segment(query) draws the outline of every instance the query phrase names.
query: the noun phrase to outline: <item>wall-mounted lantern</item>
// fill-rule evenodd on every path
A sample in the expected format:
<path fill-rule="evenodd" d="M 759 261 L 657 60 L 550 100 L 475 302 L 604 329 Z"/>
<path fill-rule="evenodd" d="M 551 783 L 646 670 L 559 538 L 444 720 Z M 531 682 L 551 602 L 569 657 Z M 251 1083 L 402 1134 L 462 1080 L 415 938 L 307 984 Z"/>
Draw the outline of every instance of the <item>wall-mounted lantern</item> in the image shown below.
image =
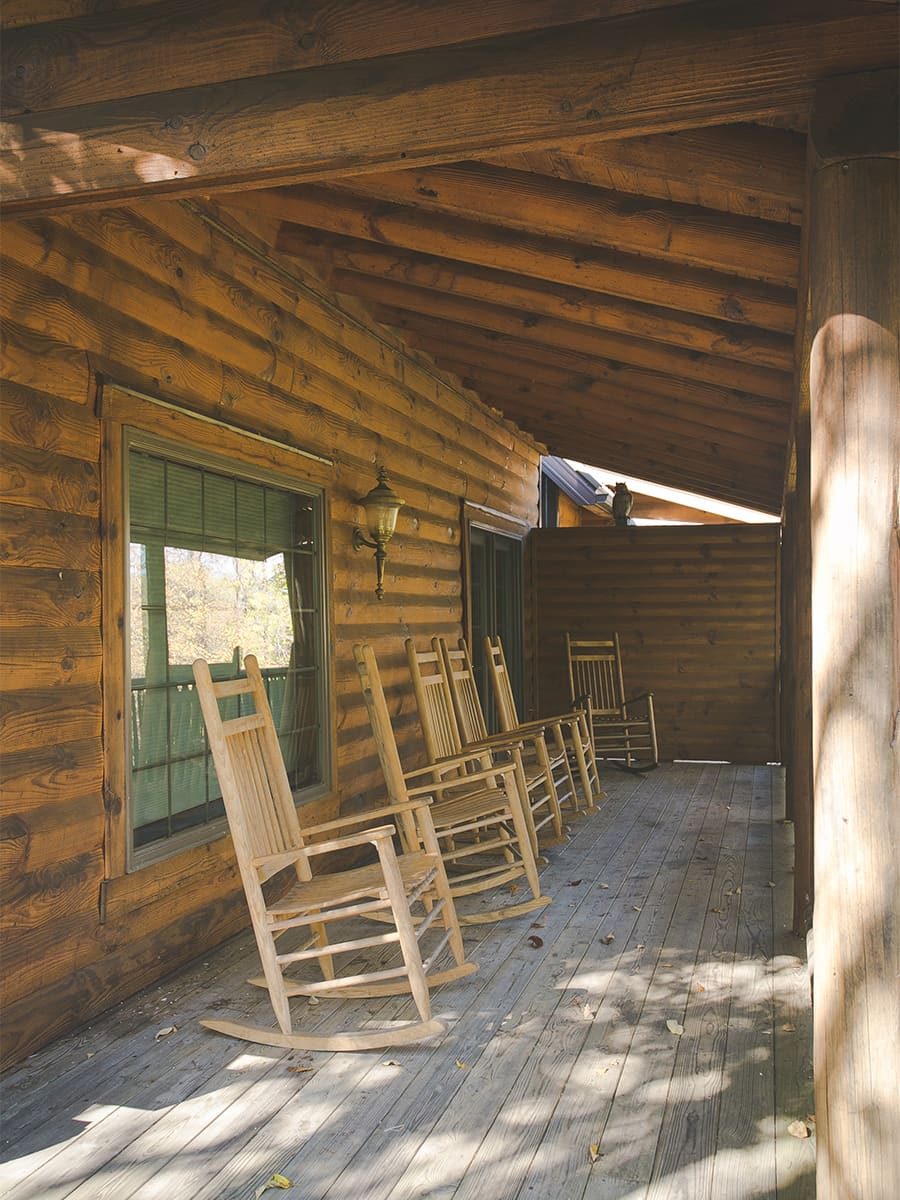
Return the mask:
<path fill-rule="evenodd" d="M 390 488 L 385 467 L 378 469 L 378 484 L 356 502 L 365 508 L 367 530 L 372 540 L 367 539 L 358 525 L 353 531 L 353 548 L 358 551 L 364 546 L 375 550 L 376 572 L 376 596 L 381 601 L 384 596 L 383 580 L 386 555 L 385 546 L 394 534 L 399 510 L 406 503 Z"/>

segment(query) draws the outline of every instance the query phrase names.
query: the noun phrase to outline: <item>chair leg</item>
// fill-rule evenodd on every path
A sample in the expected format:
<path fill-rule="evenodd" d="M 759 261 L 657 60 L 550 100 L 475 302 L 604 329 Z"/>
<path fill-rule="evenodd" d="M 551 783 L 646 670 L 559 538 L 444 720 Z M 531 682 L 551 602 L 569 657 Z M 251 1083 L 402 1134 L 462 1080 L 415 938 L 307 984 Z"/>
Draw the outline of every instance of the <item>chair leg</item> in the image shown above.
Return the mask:
<path fill-rule="evenodd" d="M 547 782 L 547 801 L 552 817 L 552 825 L 555 836 L 560 841 L 563 837 L 563 824 L 559 800 L 549 755 L 545 739 L 541 737 L 536 740 L 536 746 L 539 760 L 544 771 Z M 574 784 L 572 780 L 571 785 L 572 790 L 571 794 L 574 804 Z M 571 772 L 569 778 L 571 782 Z"/>
<path fill-rule="evenodd" d="M 391 903 L 401 951 L 406 968 L 411 994 L 421 1019 L 424 1023 L 431 1019 L 431 1003 L 427 980 L 423 969 L 418 941 L 409 908 L 409 903 L 393 847 L 384 841 L 378 841 L 377 848 L 387 892 Z"/>
<path fill-rule="evenodd" d="M 322 922 L 312 925 L 311 930 L 320 949 L 324 949 L 329 943 L 326 923 Z M 331 980 L 335 979 L 334 957 L 329 954 L 323 954 L 319 957 L 322 973 L 325 979 Z"/>

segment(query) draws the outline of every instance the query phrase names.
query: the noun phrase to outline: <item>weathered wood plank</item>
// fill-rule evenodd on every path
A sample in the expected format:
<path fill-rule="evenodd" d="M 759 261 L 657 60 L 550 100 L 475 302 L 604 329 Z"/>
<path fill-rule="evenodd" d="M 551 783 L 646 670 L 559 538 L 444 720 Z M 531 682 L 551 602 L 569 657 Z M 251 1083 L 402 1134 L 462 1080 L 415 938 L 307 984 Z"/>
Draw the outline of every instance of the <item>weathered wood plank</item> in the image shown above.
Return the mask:
<path fill-rule="evenodd" d="M 11 691 L 60 686 L 95 684 L 99 681 L 100 667 L 100 636 L 98 627 L 85 626 L 57 629 L 21 628 L 11 637 L 4 637 L 0 657 L 4 673 L 4 687 Z"/>
<path fill-rule="evenodd" d="M 59 514 L 44 510 L 4 504 L 0 510 L 0 564 L 12 566 L 79 570 L 93 572 L 99 571 L 99 539 L 96 519 L 70 514 Z"/>
<path fill-rule="evenodd" d="M 48 726 L 62 743 L 100 737 L 101 723 L 100 690 L 98 684 L 62 688 L 54 687 L 12 692 L 5 689 L 0 696 L 0 739 L 5 753 L 36 748 L 46 743 Z"/>
<path fill-rule="evenodd" d="M 375 304 L 378 318 L 403 330 L 411 313 L 437 318 L 512 338 L 528 339 L 529 343 L 556 347 L 611 360 L 680 379 L 732 389 L 783 402 L 790 400 L 791 386 L 788 373 L 628 335 L 495 304 L 462 298 L 449 293 L 408 285 L 395 279 L 340 271 L 335 281 L 355 296 Z"/>
<path fill-rule="evenodd" d="M 808 103 L 818 80 L 839 73 L 893 65 L 894 16 L 879 5 L 797 3 L 769 3 L 749 9 L 700 4 L 668 14 L 654 12 L 489 40 L 471 45 L 413 52 L 363 63 L 321 67 L 53 111 L 52 118 L 25 116 L 5 122 L 4 144 L 18 155 L 18 168 L 7 168 L 7 211 L 156 194 L 182 195 L 224 186 L 233 187 L 359 172 L 368 167 L 447 160 L 514 146 L 547 145 L 566 137 L 617 136 L 744 120 Z M 277 146 L 266 134 L 278 127 Z"/>
<path fill-rule="evenodd" d="M 751 125 L 731 124 L 719 127 L 684 130 L 648 137 L 607 140 L 561 151 L 546 150 L 501 156 L 498 163 L 596 186 L 775 221 L 799 225 L 802 218 L 805 187 L 805 143 L 803 135 L 789 130 Z"/>
<path fill-rule="evenodd" d="M 44 393 L 14 382 L 4 381 L 3 386 L 3 402 L 0 406 L 0 436 L 9 444 L 43 450 L 94 463 L 99 459 L 99 438 L 96 422 L 83 403 L 75 404 L 59 398 L 58 392 Z"/>
<path fill-rule="evenodd" d="M 303 233 L 295 234 L 292 226 L 318 229 L 341 236 L 372 241 L 409 251 L 525 276 L 552 283 L 578 287 L 634 301 L 783 334 L 793 331 L 796 296 L 792 289 L 704 268 L 665 263 L 653 258 L 458 218 L 440 217 L 400 205 L 373 205 L 336 189 L 312 186 L 238 194 L 230 198 L 231 206 L 247 206 L 285 221 L 277 245 L 288 254 L 302 244 Z"/>
<path fill-rule="evenodd" d="M 474 0 L 392 0 L 389 6 L 372 0 L 346 0 L 338 6 L 319 0 L 301 7 L 284 2 L 268 10 L 265 21 L 238 0 L 168 0 L 120 0 L 97 9 L 96 0 L 11 0 L 4 5 L 3 104 L 5 111 L 35 111 L 153 92 L 162 77 L 174 88 L 375 57 L 595 18 L 597 5 L 591 0 L 495 0 L 488 8 Z M 667 6 L 676 0 L 604 0 L 604 14 L 610 16 Z M 46 28 L 29 29 L 35 21 L 54 22 Z M 152 2 L 151 12 L 139 11 Z"/>
<path fill-rule="evenodd" d="M 719 272 L 793 288 L 797 288 L 799 235 L 789 227 L 719 214 L 698 207 L 627 198 L 600 187 L 563 180 L 550 181 L 541 176 L 509 168 L 500 169 L 472 162 L 388 173 L 372 173 L 334 183 L 333 189 L 382 204 L 395 203 L 432 213 L 573 241 L 581 245 L 603 246 L 664 261 L 712 269 Z"/>
<path fill-rule="evenodd" d="M 94 738 L 72 743 L 57 743 L 5 755 L 0 766 L 0 774 L 6 803 L 24 809 L 51 801 L 63 802 L 67 797 L 99 793 L 102 783 L 102 766 L 99 742 Z"/>
<path fill-rule="evenodd" d="M 323 263 L 335 288 L 352 294 L 355 284 L 350 274 L 373 275 L 400 280 L 436 291 L 503 305 L 531 314 L 549 316 L 603 330 L 659 341 L 665 344 L 781 370 L 791 370 L 793 349 L 790 337 L 630 301 L 589 291 L 580 286 L 569 287 L 440 258 L 428 257 L 380 247 L 377 243 L 335 236 L 312 230 L 297 230 L 294 249 L 299 256 Z"/>
<path fill-rule="evenodd" d="M 20 445 L 3 445 L 0 455 L 0 501 L 59 512 L 93 516 L 99 515 L 99 472 L 97 464 L 48 451 Z"/>
<path fill-rule="evenodd" d="M 66 628 L 82 625 L 98 625 L 100 618 L 100 587 L 98 574 L 81 571 L 5 567 L 2 576 L 3 605 L 0 609 L 0 628 L 9 630 L 24 627 Z"/>
<path fill-rule="evenodd" d="M 3 368 L 4 378 L 34 390 L 56 396 L 76 404 L 87 405 L 92 399 L 91 377 L 87 357 L 82 350 L 68 343 L 20 326 L 6 316 L 5 311 L 0 325 L 4 345 Z"/>

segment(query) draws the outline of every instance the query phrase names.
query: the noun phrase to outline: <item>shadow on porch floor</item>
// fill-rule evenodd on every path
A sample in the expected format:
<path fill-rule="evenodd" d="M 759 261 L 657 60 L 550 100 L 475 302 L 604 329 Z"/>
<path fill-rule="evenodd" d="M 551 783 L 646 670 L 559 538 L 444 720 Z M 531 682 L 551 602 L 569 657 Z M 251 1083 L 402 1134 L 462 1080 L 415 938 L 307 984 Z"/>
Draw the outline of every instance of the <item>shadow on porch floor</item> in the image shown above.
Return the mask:
<path fill-rule="evenodd" d="M 643 778 L 606 771 L 609 798 L 599 813 L 575 823 L 569 844 L 551 849 L 541 878 L 554 903 L 542 913 L 464 932 L 479 974 L 435 993 L 435 1011 L 451 1025 L 441 1042 L 384 1052 L 306 1055 L 243 1045 L 201 1029 L 196 1018 L 214 1011 L 267 1024 L 272 1014 L 264 995 L 244 982 L 258 967 L 251 939 L 245 936 L 119 1007 L 91 1027 L 33 1056 L 4 1080 L 2 1195 L 14 1200 L 248 1199 L 276 1172 L 292 1180 L 292 1189 L 265 1193 L 305 1200 L 676 1200 L 753 1200 L 767 1196 L 803 1200 L 814 1195 L 814 1136 L 804 1141 L 789 1135 L 788 1124 L 811 1114 L 810 1011 L 802 942 L 790 935 L 791 826 L 781 822 L 781 771 L 772 768 L 672 763 Z M 325 1000 L 304 1014 L 303 1026 L 337 1029 L 346 1022 L 346 1006 Z M 407 1016 L 406 1000 L 362 1002 L 379 1023 Z"/>

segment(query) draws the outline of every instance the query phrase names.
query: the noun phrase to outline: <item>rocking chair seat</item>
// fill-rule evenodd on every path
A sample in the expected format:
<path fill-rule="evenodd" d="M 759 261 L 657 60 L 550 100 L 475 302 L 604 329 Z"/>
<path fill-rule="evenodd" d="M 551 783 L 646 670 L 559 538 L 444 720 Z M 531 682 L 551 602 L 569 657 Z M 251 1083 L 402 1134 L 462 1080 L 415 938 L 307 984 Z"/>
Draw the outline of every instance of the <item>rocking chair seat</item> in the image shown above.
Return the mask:
<path fill-rule="evenodd" d="M 380 864 L 376 863 L 316 877 L 307 882 L 298 882 L 280 899 L 267 905 L 269 917 L 280 917 L 314 911 L 340 903 L 347 904 L 369 897 L 374 899 L 387 900 L 388 896 Z M 435 868 L 433 857 L 425 853 L 410 853 L 398 856 L 397 861 L 405 888 L 410 891 L 428 886 L 434 880 Z"/>

